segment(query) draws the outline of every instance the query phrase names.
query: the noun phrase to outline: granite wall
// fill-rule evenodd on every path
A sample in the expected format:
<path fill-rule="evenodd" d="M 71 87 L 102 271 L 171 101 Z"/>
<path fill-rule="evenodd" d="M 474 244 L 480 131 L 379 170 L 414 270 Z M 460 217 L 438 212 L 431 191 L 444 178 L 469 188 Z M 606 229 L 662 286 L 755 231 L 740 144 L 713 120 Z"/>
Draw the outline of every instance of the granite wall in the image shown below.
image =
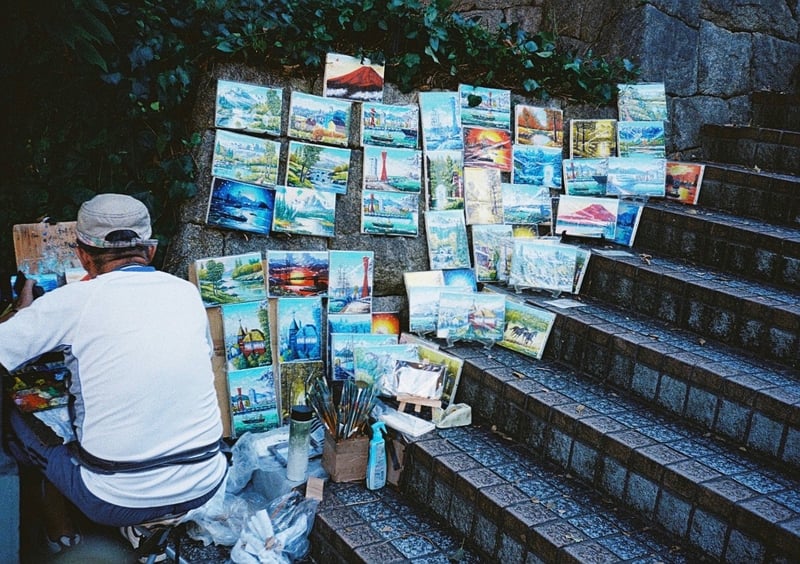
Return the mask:
<path fill-rule="evenodd" d="M 757 3 L 734 0 L 500 0 L 460 1 L 454 3 L 462 13 L 479 17 L 489 27 L 503 21 L 520 21 L 528 30 L 555 29 L 565 46 L 598 54 L 629 57 L 643 67 L 642 81 L 665 82 L 669 105 L 668 148 L 671 158 L 691 160 L 699 154 L 699 133 L 702 123 L 748 123 L 751 112 L 749 94 L 755 90 L 797 91 L 800 71 L 800 1 L 762 0 Z M 402 272 L 429 269 L 421 197 L 420 202 L 420 235 L 415 238 L 362 235 L 360 229 L 361 151 L 356 130 L 352 133 L 349 145 L 353 151 L 347 194 L 337 196 L 336 237 L 332 239 L 274 234 L 264 236 L 210 228 L 204 224 L 211 182 L 210 169 L 214 135 L 213 122 L 216 81 L 221 78 L 285 88 L 286 95 L 293 90 L 322 94 L 321 77 L 306 81 L 288 76 L 269 76 L 255 66 L 219 65 L 211 68 L 198 93 L 194 128 L 202 133 L 202 142 L 196 154 L 198 195 L 181 209 L 180 229 L 166 253 L 164 269 L 186 278 L 189 266 L 196 259 L 272 249 L 324 250 L 329 249 L 367 249 L 375 251 L 375 310 L 403 309 L 404 295 Z M 565 105 L 554 99 L 547 104 L 563 108 L 565 118 L 616 117 L 616 108 Z M 416 93 L 404 94 L 387 84 L 384 101 L 391 104 L 416 103 Z M 284 137 L 281 162 L 285 163 L 289 143 Z M 512 102 L 541 103 L 513 95 Z M 354 126 L 359 121 L 354 113 Z"/>

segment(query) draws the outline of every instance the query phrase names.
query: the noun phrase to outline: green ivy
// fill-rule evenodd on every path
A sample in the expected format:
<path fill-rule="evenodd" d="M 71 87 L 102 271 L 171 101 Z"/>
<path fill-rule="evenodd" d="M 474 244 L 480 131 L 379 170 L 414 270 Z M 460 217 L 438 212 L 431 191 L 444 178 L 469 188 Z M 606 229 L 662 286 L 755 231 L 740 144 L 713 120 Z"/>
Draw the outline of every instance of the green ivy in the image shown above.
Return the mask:
<path fill-rule="evenodd" d="M 503 24 L 493 33 L 474 20 L 451 11 L 450 0 L 144 0 L 130 3 L 99 0 L 63 0 L 56 2 L 13 2 L 4 13 L 5 48 L 2 63 L 5 139 L 0 186 L 0 270 L 13 268 L 11 225 L 46 218 L 61 221 L 74 219 L 79 205 L 95 193 L 113 191 L 136 195 L 150 206 L 158 236 L 166 242 L 177 231 L 179 205 L 196 194 L 193 148 L 199 143 L 199 134 L 189 129 L 197 81 L 214 63 L 238 61 L 307 78 L 321 74 L 327 52 L 339 52 L 368 57 L 386 65 L 385 79 L 402 90 L 453 89 L 460 83 L 493 86 L 543 100 L 554 97 L 581 103 L 606 104 L 612 101 L 614 84 L 634 80 L 638 71 L 629 61 L 574 54 L 560 50 L 553 34 L 523 31 L 517 24 Z"/>

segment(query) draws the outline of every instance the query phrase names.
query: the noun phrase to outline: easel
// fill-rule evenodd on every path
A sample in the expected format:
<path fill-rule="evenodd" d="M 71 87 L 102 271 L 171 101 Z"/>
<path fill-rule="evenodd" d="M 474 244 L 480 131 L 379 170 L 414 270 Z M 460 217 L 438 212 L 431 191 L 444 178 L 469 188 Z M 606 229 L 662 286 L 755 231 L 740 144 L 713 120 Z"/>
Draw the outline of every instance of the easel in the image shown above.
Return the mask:
<path fill-rule="evenodd" d="M 408 404 L 414 405 L 414 413 L 420 413 L 423 406 L 434 408 L 437 407 L 441 408 L 441 400 L 433 399 L 417 396 L 406 394 L 397 394 L 396 398 L 399 403 L 398 408 L 398 412 L 404 412 Z"/>

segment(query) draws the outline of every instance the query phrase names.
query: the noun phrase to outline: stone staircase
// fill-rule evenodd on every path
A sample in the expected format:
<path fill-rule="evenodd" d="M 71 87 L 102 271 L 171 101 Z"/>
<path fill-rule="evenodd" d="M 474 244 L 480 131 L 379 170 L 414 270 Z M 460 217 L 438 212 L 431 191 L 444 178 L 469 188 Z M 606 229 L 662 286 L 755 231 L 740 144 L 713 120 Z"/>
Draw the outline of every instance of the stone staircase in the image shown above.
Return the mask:
<path fill-rule="evenodd" d="M 430 432 L 407 447 L 401 487 L 368 492 L 361 484 L 328 484 L 312 533 L 313 558 L 318 562 L 501 562 L 505 563 L 674 562 L 800 562 L 800 175 L 800 104 L 797 96 L 754 93 L 754 126 L 705 126 L 703 130 L 706 170 L 698 207 L 653 200 L 647 204 L 633 249 L 595 246 L 580 296 L 581 307 L 559 308 L 547 303 L 552 295 L 529 291 L 518 296 L 558 314 L 543 360 L 537 361 L 499 347 L 457 344 L 449 349 L 466 360 L 456 400 L 473 406 L 474 426 Z"/>

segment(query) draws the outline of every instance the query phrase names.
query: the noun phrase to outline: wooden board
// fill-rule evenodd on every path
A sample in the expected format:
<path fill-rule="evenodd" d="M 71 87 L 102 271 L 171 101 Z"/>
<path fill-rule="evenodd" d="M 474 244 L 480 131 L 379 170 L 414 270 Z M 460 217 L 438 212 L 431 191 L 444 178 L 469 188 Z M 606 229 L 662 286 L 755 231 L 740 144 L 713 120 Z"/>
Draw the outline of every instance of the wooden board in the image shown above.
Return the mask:
<path fill-rule="evenodd" d="M 13 239 L 17 268 L 27 274 L 63 274 L 68 269 L 82 267 L 75 252 L 76 244 L 75 221 L 51 224 L 47 223 L 17 224 L 13 226 Z"/>

